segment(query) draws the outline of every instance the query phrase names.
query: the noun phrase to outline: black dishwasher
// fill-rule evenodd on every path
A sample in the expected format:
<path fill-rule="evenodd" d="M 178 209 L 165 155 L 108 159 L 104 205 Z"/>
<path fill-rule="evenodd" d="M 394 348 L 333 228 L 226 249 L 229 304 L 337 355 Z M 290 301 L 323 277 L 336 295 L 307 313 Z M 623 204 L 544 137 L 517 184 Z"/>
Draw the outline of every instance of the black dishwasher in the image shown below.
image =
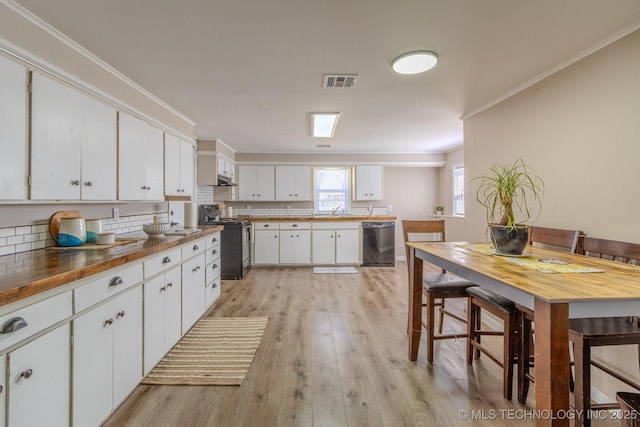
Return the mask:
<path fill-rule="evenodd" d="M 395 266 L 395 222 L 391 221 L 381 221 L 379 222 L 362 222 L 363 236 L 363 266 Z"/>

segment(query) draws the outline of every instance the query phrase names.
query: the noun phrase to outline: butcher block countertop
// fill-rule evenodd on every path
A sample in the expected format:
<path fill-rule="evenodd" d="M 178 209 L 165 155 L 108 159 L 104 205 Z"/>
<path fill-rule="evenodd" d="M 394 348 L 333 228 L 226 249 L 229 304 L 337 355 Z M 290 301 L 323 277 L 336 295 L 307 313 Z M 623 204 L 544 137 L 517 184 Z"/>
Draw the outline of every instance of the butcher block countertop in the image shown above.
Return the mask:
<path fill-rule="evenodd" d="M 118 236 L 118 238 L 141 239 L 128 244 L 101 249 L 47 248 L 0 257 L 0 307 L 53 289 L 92 275 L 166 250 L 193 241 L 222 230 L 224 226 L 198 226 L 203 231 L 187 235 L 169 235 L 162 237 L 148 238 L 142 231 Z"/>
<path fill-rule="evenodd" d="M 252 222 L 267 222 L 271 221 L 278 222 L 297 222 L 340 221 L 396 221 L 396 216 L 365 216 L 343 215 L 318 215 L 316 216 L 301 216 L 297 217 L 293 216 L 284 216 L 280 217 L 276 216 L 238 216 L 237 219 L 246 219 Z"/>

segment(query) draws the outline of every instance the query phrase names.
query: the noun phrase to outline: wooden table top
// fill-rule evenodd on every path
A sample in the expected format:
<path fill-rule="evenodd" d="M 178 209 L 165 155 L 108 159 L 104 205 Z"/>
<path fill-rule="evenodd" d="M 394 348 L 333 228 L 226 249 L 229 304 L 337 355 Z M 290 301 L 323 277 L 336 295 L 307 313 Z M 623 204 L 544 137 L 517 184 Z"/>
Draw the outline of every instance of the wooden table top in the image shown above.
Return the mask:
<path fill-rule="evenodd" d="M 102 249 L 42 249 L 10 255 L 0 257 L 0 306 L 16 302 L 74 281 L 166 250 L 199 239 L 223 229 L 223 226 L 199 226 L 201 232 L 188 235 L 169 235 L 157 238 L 148 238 L 143 232 L 126 234 L 118 237 L 137 238 L 143 239 L 130 244 Z"/>
<path fill-rule="evenodd" d="M 550 302 L 568 302 L 575 301 L 640 299 L 640 267 L 602 259 L 530 246 L 525 249 L 525 255 L 529 255 L 532 259 L 552 259 L 564 261 L 581 266 L 602 270 L 602 272 L 576 273 L 546 273 L 510 262 L 502 256 L 487 255 L 471 249 L 466 242 L 409 242 L 408 246 L 448 262 L 463 269 L 472 270 L 485 276 L 513 287 L 534 297 Z"/>

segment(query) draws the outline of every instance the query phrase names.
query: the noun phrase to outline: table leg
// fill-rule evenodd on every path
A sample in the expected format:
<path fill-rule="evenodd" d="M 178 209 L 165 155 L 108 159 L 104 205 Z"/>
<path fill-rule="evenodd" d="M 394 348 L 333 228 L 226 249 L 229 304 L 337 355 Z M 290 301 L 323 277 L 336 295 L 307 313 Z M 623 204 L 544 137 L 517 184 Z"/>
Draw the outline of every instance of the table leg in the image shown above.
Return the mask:
<path fill-rule="evenodd" d="M 409 271 L 408 315 L 409 331 L 408 330 L 409 356 L 409 360 L 416 361 L 418 353 L 421 334 L 422 296 L 423 264 L 423 260 L 415 256 L 415 248 L 410 248 Z"/>
<path fill-rule="evenodd" d="M 535 338 L 535 414 L 537 427 L 546 426 L 569 426 L 569 366 L 568 303 L 551 303 L 537 299 L 534 304 Z"/>

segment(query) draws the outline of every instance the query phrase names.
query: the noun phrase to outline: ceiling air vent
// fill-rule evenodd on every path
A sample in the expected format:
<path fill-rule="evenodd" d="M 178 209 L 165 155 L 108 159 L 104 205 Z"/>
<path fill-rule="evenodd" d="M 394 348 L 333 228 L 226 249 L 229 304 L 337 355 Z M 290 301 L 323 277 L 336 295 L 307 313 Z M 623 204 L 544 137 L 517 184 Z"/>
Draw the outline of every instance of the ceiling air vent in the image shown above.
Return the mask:
<path fill-rule="evenodd" d="M 324 74 L 323 88 L 349 88 L 355 85 L 357 80 L 358 76 L 357 74 L 344 74 L 340 75 L 336 74 Z"/>

